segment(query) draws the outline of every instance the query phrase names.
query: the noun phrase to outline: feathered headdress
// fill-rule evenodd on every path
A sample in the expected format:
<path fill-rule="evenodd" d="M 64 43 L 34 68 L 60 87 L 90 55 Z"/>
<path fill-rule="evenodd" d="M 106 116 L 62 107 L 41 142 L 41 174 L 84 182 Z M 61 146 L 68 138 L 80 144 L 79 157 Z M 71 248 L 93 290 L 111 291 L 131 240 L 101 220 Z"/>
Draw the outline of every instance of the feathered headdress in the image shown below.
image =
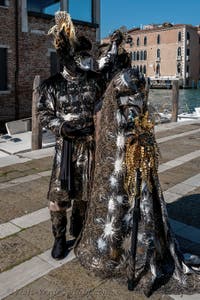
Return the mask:
<path fill-rule="evenodd" d="M 60 46 L 61 40 L 61 33 L 64 33 L 67 37 L 68 38 L 71 45 L 74 45 L 77 39 L 76 37 L 75 28 L 72 21 L 70 16 L 67 12 L 63 11 L 57 11 L 55 15 L 55 25 L 48 31 L 48 35 L 53 35 L 55 39 L 54 41 L 54 45 L 57 50 Z"/>

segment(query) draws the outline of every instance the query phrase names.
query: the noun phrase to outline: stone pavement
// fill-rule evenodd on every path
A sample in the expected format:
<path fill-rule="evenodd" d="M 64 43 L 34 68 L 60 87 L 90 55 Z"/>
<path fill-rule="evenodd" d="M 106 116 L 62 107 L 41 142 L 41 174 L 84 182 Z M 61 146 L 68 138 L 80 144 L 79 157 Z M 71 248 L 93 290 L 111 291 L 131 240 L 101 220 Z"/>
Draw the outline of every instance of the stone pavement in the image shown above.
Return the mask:
<path fill-rule="evenodd" d="M 78 299 L 114 299 L 127 299 L 141 300 L 146 299 L 142 291 L 137 289 L 133 292 L 129 292 L 124 284 L 115 280 L 105 280 L 95 277 L 80 266 L 72 251 L 65 260 L 58 262 L 50 258 L 50 249 L 53 241 L 52 237 L 48 211 L 46 207 L 46 195 L 52 162 L 53 147 L 41 150 L 13 155 L 0 158 L 0 197 L 1 201 L 0 226 L 0 299 L 36 299 Z M 198 122 L 193 121 L 175 124 L 164 124 L 156 127 L 156 135 L 161 151 L 161 155 L 159 171 L 161 184 L 163 188 L 171 224 L 183 251 L 200 255 L 200 151 L 200 128 Z M 195 300 L 200 299 L 200 284 L 198 280 L 190 276 L 189 286 L 192 290 L 181 290 L 176 295 L 172 294 L 169 284 L 163 289 L 158 290 L 150 299 L 156 300 L 161 299 L 165 300 L 170 299 Z"/>

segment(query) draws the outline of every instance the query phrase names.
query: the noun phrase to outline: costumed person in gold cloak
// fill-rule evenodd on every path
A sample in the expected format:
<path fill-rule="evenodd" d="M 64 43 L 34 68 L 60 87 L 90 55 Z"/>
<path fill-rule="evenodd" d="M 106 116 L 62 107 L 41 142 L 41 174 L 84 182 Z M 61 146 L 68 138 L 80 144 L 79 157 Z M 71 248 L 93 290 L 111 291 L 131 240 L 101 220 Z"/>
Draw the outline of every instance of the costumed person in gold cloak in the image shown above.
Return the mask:
<path fill-rule="evenodd" d="M 101 76 L 92 70 L 92 59 L 89 53 L 92 47 L 91 42 L 83 36 L 76 36 L 75 29 L 71 20 L 70 15 L 65 12 L 59 11 L 55 16 L 56 25 L 50 29 L 49 34 L 53 34 L 55 47 L 58 55 L 64 68 L 61 72 L 43 82 L 40 87 L 40 95 L 38 107 L 41 124 L 55 134 L 56 140 L 55 153 L 48 195 L 50 214 L 51 214 L 52 228 L 55 239 L 52 251 L 52 257 L 56 259 L 61 259 L 65 257 L 67 253 L 66 234 L 66 227 L 67 223 L 66 210 L 73 202 L 70 230 L 71 235 L 77 238 L 82 228 L 84 221 L 86 209 L 91 187 L 94 159 L 94 115 L 104 89 L 104 81 Z"/>
<path fill-rule="evenodd" d="M 192 271 L 192 267 L 187 266 L 169 224 L 166 207 L 158 176 L 158 162 L 159 152 L 154 133 L 154 125 L 149 116 L 148 111 L 144 77 L 140 74 L 136 68 L 131 68 L 131 62 L 128 54 L 123 50 L 123 57 L 119 60 L 120 53 L 122 53 L 122 44 L 117 46 L 117 53 L 113 62 L 117 66 L 111 70 L 112 79 L 104 95 L 98 134 L 99 138 L 96 145 L 94 181 L 87 213 L 87 217 L 79 244 L 75 247 L 75 252 L 82 265 L 100 276 L 107 277 L 124 276 L 124 271 L 128 279 L 128 288 L 132 291 L 140 280 L 144 279 L 145 292 L 148 297 L 160 282 L 173 276 L 183 283 L 185 279 L 185 273 Z M 113 41 L 111 40 L 109 49 L 113 49 Z M 106 61 L 102 56 L 99 61 Z M 104 57 L 108 55 L 103 52 Z"/>

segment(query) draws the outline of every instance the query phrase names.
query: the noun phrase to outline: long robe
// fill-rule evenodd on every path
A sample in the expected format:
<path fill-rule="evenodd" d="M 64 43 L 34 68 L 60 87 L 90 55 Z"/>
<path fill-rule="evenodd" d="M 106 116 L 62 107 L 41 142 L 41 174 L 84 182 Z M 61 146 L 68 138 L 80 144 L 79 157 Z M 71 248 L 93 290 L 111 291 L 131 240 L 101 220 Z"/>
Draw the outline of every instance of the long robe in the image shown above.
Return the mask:
<path fill-rule="evenodd" d="M 83 266 L 101 276 L 106 277 L 120 275 L 128 277 L 129 286 L 132 290 L 140 278 L 146 276 L 146 284 L 152 286 L 157 279 L 171 276 L 173 275 L 183 283 L 185 279 L 185 274 L 189 269 L 185 264 L 177 243 L 169 224 L 166 207 L 158 176 L 158 159 L 159 151 L 156 143 L 153 124 L 149 118 L 147 108 L 144 81 L 136 69 L 125 69 L 115 76 L 108 87 L 105 95 L 101 115 L 99 137 L 96 148 L 94 182 L 85 225 L 80 241 L 75 250 L 77 256 Z"/>

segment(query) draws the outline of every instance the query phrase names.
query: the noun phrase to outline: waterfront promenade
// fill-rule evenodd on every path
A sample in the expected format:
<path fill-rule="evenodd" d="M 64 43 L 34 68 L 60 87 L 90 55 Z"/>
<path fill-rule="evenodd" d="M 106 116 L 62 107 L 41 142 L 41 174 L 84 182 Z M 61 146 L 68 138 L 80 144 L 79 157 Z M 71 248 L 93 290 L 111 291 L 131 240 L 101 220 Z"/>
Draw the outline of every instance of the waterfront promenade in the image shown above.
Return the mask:
<path fill-rule="evenodd" d="M 80 265 L 74 256 L 73 251 L 62 261 L 58 262 L 51 259 L 50 251 L 53 241 L 48 210 L 46 206 L 46 196 L 51 170 L 53 147 L 41 150 L 13 155 L 0 158 L 0 201 L 1 205 L 0 218 L 0 299 L 14 300 L 21 300 L 72 299 L 77 300 L 82 299 L 137 300 L 147 299 L 140 290 L 129 292 L 124 284 L 115 280 L 103 280 L 87 273 Z M 198 120 L 188 122 L 163 124 L 156 127 L 156 134 L 161 152 L 159 174 L 164 193 L 171 224 L 179 242 L 183 252 L 200 256 L 200 125 Z M 160 299 L 165 300 L 173 299 L 192 300 L 200 299 L 200 276 L 189 275 L 188 280 L 188 286 L 184 288 L 175 283 L 170 282 L 155 293 L 150 299 L 156 300 Z"/>

